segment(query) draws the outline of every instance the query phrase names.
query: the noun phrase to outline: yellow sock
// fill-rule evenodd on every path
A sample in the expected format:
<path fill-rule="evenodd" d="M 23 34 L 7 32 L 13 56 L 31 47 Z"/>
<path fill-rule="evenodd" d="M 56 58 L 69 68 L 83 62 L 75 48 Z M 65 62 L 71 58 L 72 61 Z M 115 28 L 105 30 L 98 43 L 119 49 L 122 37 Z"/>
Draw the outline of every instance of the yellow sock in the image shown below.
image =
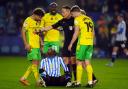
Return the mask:
<path fill-rule="evenodd" d="M 34 74 L 34 76 L 37 82 L 39 78 L 39 74 L 37 65 L 33 64 L 32 66 L 32 70 Z"/>
<path fill-rule="evenodd" d="M 86 68 L 88 78 L 88 82 L 90 82 L 91 84 L 92 80 L 92 76 L 93 70 L 91 65 L 87 65 Z"/>
<path fill-rule="evenodd" d="M 77 65 L 77 83 L 81 83 L 81 79 L 83 70 L 82 65 Z"/>
<path fill-rule="evenodd" d="M 30 74 L 32 72 L 31 65 L 30 65 L 27 70 L 23 76 L 24 79 L 28 79 L 27 78 Z"/>

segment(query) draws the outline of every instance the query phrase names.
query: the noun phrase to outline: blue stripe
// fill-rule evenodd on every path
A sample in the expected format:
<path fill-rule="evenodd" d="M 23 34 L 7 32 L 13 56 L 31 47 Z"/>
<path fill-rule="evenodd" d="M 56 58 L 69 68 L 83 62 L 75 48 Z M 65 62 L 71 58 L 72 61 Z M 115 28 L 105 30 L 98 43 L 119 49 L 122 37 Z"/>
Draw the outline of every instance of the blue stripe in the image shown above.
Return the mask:
<path fill-rule="evenodd" d="M 51 68 L 50 64 L 51 66 L 50 59 L 48 57 L 48 66 L 47 64 L 49 71 L 48 75 L 49 74 L 51 77 L 51 71 L 52 73 L 50 66 Z"/>
<path fill-rule="evenodd" d="M 60 66 L 62 66 L 65 71 L 68 71 L 68 68 L 67 67 L 64 63 L 63 59 L 60 57 L 57 56 L 51 59 L 52 58 L 46 58 L 42 60 L 41 64 L 42 68 L 43 66 L 47 72 L 48 75 L 50 76 L 57 77 L 61 76 L 60 70 Z M 50 68 L 51 66 L 52 63 L 52 69 Z"/>
<path fill-rule="evenodd" d="M 57 74 L 56 72 L 57 76 L 60 76 L 60 66 L 59 58 L 58 56 L 57 58 L 57 65 L 58 64 L 59 64 L 59 65 L 58 65 L 57 66 L 58 70 L 57 72 L 56 70 Z"/>
<path fill-rule="evenodd" d="M 54 60 L 54 64 L 55 64 L 54 68 L 55 72 L 54 70 L 54 76 L 56 76 L 57 78 L 56 72 L 55 68 L 56 70 L 57 68 L 56 64 L 57 60 L 55 56 Z"/>

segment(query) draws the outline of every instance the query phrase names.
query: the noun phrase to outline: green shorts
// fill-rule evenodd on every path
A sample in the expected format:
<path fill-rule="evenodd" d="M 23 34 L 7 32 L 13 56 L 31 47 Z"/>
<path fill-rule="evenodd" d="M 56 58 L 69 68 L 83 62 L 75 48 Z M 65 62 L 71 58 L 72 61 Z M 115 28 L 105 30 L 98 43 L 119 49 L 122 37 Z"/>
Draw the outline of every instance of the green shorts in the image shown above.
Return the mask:
<path fill-rule="evenodd" d="M 76 52 L 76 56 L 77 60 L 83 61 L 88 60 L 90 60 L 92 58 L 93 50 L 93 46 L 91 45 L 77 45 Z"/>
<path fill-rule="evenodd" d="M 27 56 L 28 60 L 41 60 L 41 53 L 39 48 L 33 48 L 33 50 L 32 48 L 30 52 L 27 52 Z"/>
<path fill-rule="evenodd" d="M 44 54 L 47 53 L 49 48 L 55 49 L 54 50 L 58 53 L 59 53 L 60 47 L 60 43 L 58 42 L 44 42 L 43 52 Z"/>

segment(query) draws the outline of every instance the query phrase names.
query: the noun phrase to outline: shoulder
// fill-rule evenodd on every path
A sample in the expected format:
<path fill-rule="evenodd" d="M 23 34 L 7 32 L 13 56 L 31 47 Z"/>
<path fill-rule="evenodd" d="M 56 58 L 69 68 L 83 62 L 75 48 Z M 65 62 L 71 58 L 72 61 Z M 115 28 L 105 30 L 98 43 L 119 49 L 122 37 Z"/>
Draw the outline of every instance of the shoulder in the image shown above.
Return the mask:
<path fill-rule="evenodd" d="M 57 13 L 56 16 L 57 17 L 61 19 L 63 18 L 61 14 Z"/>
<path fill-rule="evenodd" d="M 24 22 L 28 22 L 32 19 L 29 17 L 28 17 L 24 20 Z"/>
<path fill-rule="evenodd" d="M 62 59 L 62 57 L 58 56 L 55 57 L 58 59 Z"/>
<path fill-rule="evenodd" d="M 56 16 L 61 17 L 62 17 L 62 15 L 58 13 L 57 12 Z"/>
<path fill-rule="evenodd" d="M 50 13 L 47 13 L 43 16 L 45 17 L 46 16 L 50 16 Z"/>
<path fill-rule="evenodd" d="M 80 21 L 78 20 L 80 20 L 79 17 L 77 17 L 74 19 L 74 23 L 75 25 L 79 24 Z"/>
<path fill-rule="evenodd" d="M 40 61 L 42 62 L 46 62 L 47 60 L 47 58 L 44 58 Z"/>
<path fill-rule="evenodd" d="M 28 17 L 24 20 L 23 27 L 24 27 L 28 26 L 32 20 L 30 19 L 32 18 Z"/>
<path fill-rule="evenodd" d="M 125 24 L 125 23 L 124 19 L 121 23 L 124 24 Z"/>
<path fill-rule="evenodd" d="M 43 17 L 42 19 L 44 19 L 50 16 L 49 12 L 48 14 L 47 12 Z"/>

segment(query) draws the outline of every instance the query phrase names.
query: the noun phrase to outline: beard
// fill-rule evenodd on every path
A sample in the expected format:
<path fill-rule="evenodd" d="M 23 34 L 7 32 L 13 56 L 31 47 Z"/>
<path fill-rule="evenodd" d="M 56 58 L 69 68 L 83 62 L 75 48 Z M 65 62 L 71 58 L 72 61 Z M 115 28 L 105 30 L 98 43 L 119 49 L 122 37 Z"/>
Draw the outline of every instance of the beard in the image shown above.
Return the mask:
<path fill-rule="evenodd" d="M 58 12 L 54 10 L 52 11 L 50 11 L 51 16 L 52 15 L 54 15 Z"/>

